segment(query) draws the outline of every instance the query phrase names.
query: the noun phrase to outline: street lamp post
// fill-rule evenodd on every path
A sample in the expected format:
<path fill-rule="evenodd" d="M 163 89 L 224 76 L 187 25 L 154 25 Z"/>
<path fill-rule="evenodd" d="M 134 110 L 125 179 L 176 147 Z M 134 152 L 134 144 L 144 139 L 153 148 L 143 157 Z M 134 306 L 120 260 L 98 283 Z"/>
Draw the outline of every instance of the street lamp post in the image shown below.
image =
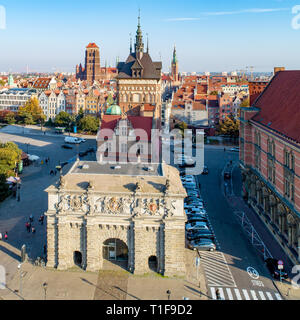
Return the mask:
<path fill-rule="evenodd" d="M 46 300 L 47 289 L 48 285 L 46 281 L 44 284 L 43 282 L 43 286 L 42 284 L 44 291 L 44 300 Z"/>

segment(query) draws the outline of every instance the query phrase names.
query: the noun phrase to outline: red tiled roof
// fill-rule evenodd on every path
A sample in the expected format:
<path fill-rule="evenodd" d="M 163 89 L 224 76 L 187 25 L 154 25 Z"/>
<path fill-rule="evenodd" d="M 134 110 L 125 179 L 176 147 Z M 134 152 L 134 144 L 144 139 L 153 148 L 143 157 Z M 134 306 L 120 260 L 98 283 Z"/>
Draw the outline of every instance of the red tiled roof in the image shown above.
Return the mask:
<path fill-rule="evenodd" d="M 33 87 L 33 88 L 40 89 L 44 89 L 48 88 L 49 84 L 51 80 L 51 78 L 39 78 L 34 82 Z"/>
<path fill-rule="evenodd" d="M 300 143 L 300 71 L 296 71 L 281 71 L 276 74 L 262 93 L 254 103 L 253 106 L 258 108 L 261 110 L 251 119 L 266 126 Z"/>
<path fill-rule="evenodd" d="M 205 101 L 201 101 L 203 102 L 194 102 L 193 105 L 193 110 L 198 111 L 204 111 L 206 110 L 206 106 Z"/>
<path fill-rule="evenodd" d="M 94 43 L 89 43 L 87 47 L 85 48 L 100 48 Z"/>
<path fill-rule="evenodd" d="M 152 117 L 132 116 L 128 116 L 128 119 L 132 125 L 133 129 L 144 129 L 147 134 L 148 141 L 151 141 Z M 105 129 L 109 129 L 114 130 L 117 124 L 117 123 L 121 118 L 121 116 L 115 115 L 104 115 L 101 124 L 101 130 Z M 108 136 L 108 139 L 112 138 L 109 134 L 105 133 L 101 134 L 100 132 L 100 137 L 104 138 L 104 136 Z"/>

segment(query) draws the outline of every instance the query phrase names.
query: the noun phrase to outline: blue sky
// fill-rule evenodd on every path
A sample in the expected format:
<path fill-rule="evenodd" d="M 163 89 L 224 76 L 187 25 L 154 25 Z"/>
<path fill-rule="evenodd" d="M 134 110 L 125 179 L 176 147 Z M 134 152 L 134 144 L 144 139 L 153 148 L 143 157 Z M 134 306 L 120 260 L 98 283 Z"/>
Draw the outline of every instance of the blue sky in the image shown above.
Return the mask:
<path fill-rule="evenodd" d="M 272 71 L 273 66 L 284 66 L 288 69 L 300 69 L 300 29 L 296 30 L 291 27 L 291 21 L 296 14 L 292 14 L 292 7 L 300 3 L 300 0 L 226 0 L 191 0 L 187 1 L 165 0 L 138 1 L 134 0 L 116 0 L 112 1 L 92 0 L 79 1 L 75 0 L 0 0 L 0 5 L 6 8 L 6 30 L 0 30 L 1 47 L 0 62 L 0 71 L 25 71 L 27 63 L 31 71 L 74 71 L 75 65 L 84 61 L 84 48 L 90 42 L 96 42 L 101 50 L 101 65 L 108 64 L 115 66 L 116 56 L 119 56 L 121 61 L 127 58 L 129 51 L 129 33 L 135 35 L 137 23 L 138 8 L 141 8 L 141 20 L 145 43 L 146 43 L 146 33 L 149 33 L 150 53 L 154 61 L 162 58 L 164 72 L 169 70 L 173 47 L 176 42 L 180 71 L 230 71 L 243 69 L 247 66 L 254 66 L 256 71 Z"/>

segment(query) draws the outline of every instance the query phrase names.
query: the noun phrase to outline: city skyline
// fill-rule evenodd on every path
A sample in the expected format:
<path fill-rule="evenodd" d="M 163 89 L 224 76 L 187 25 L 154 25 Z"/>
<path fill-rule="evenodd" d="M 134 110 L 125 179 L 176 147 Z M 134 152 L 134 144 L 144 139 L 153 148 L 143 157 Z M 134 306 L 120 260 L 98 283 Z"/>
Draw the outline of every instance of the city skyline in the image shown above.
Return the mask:
<path fill-rule="evenodd" d="M 271 72 L 274 66 L 284 66 L 288 69 L 298 69 L 298 54 L 300 47 L 298 39 L 300 30 L 292 29 L 292 20 L 295 16 L 291 10 L 297 3 L 293 1 L 283 0 L 253 1 L 228 1 L 224 4 L 219 1 L 208 4 L 203 1 L 192 1 L 188 8 L 179 3 L 168 1 L 161 3 L 155 0 L 149 3 L 129 2 L 125 8 L 121 0 L 115 1 L 113 5 L 89 0 L 83 4 L 71 2 L 67 0 L 62 3 L 55 1 L 41 4 L 32 0 L 25 3 L 2 1 L 1 5 L 6 9 L 6 29 L 0 30 L 3 47 L 2 58 L 0 62 L 0 72 L 26 72 L 28 67 L 29 71 L 44 72 L 74 72 L 77 61 L 84 61 L 84 49 L 89 42 L 95 42 L 100 48 L 101 65 L 115 66 L 116 58 L 123 60 L 128 56 L 130 43 L 130 34 L 134 39 L 137 23 L 138 9 L 141 8 L 141 23 L 145 45 L 149 34 L 150 55 L 156 60 L 163 60 L 163 72 L 169 72 L 174 44 L 176 44 L 177 54 L 179 62 L 179 72 L 227 71 L 237 71 L 251 65 L 256 72 Z"/>

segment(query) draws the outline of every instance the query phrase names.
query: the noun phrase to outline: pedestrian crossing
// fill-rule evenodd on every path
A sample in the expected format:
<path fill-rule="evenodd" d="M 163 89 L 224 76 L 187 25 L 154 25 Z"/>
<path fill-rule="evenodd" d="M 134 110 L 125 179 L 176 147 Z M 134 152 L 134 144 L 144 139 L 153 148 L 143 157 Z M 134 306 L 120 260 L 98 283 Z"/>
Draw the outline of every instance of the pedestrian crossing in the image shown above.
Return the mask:
<path fill-rule="evenodd" d="M 236 284 L 234 280 L 231 272 L 226 261 L 224 254 L 222 252 L 214 251 L 216 252 L 203 251 L 199 251 L 199 255 L 201 260 L 201 263 L 203 267 L 207 281 L 207 286 L 218 287 L 236 287 Z"/>
<path fill-rule="evenodd" d="M 277 292 L 271 291 L 273 292 L 259 291 L 242 289 L 234 288 L 211 287 L 210 287 L 210 296 L 213 300 L 217 300 L 217 295 L 216 291 L 219 290 L 219 294 L 220 298 L 219 300 L 282 300 L 282 299 L 281 295 Z"/>

